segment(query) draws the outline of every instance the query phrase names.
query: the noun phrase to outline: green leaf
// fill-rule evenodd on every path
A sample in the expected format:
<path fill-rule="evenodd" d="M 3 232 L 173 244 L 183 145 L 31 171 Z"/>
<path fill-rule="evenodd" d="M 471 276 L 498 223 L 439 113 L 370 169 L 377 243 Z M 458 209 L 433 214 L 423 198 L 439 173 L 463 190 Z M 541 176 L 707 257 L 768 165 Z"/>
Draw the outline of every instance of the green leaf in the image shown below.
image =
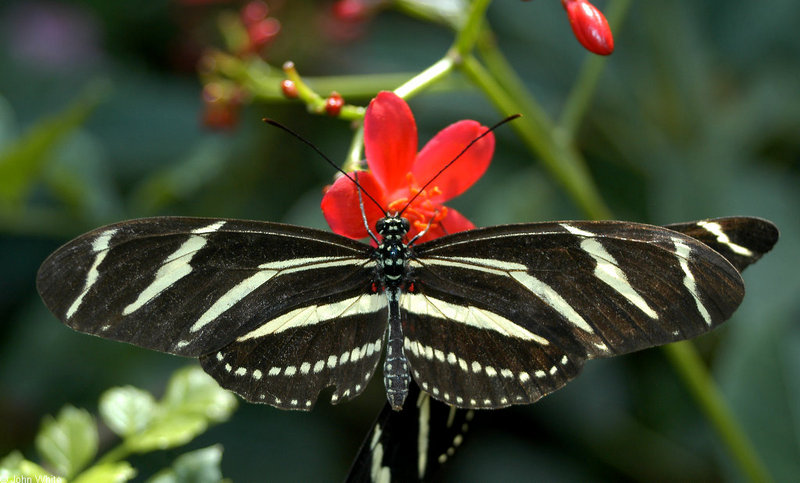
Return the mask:
<path fill-rule="evenodd" d="M 206 430 L 210 424 L 220 422 L 229 418 L 236 405 L 236 399 L 232 394 L 219 387 L 215 381 L 198 367 L 192 366 L 176 372 L 169 382 L 165 396 L 158 406 L 158 413 L 143 431 L 127 438 L 124 443 L 130 451 L 141 452 L 171 448 L 185 444 Z"/>
<path fill-rule="evenodd" d="M 70 478 L 95 457 L 98 445 L 98 436 L 96 424 L 92 416 L 88 411 L 70 406 L 65 406 L 56 418 L 47 415 L 44 419 L 40 431 L 36 437 L 35 444 L 40 454 L 47 464 L 59 474 Z"/>
<path fill-rule="evenodd" d="M 214 379 L 197 366 L 190 366 L 175 372 L 168 385 L 162 404 L 165 408 L 172 412 L 196 414 L 200 415 L 212 422 L 221 422 L 228 419 L 236 406 L 237 400 L 233 394 L 221 388 Z"/>
<path fill-rule="evenodd" d="M 148 483 L 180 483 L 184 482 L 189 483 L 215 483 L 222 480 L 222 474 L 220 466 L 223 450 L 220 444 L 186 453 L 176 458 L 171 468 L 166 469 L 161 471 L 148 481 Z"/>
<path fill-rule="evenodd" d="M 91 85 L 83 95 L 64 110 L 39 121 L 24 135 L 9 145 L 0 154 L 0 202 L 14 204 L 21 201 L 41 174 L 52 152 L 64 138 L 80 127 L 97 105 L 105 92 L 105 88 Z"/>
<path fill-rule="evenodd" d="M 148 428 L 139 434 L 133 435 L 126 439 L 125 444 L 126 448 L 132 452 L 145 453 L 150 451 L 167 449 L 180 446 L 189 442 L 208 428 L 208 420 L 200 416 L 192 414 L 178 414 L 157 418 Z"/>
<path fill-rule="evenodd" d="M 101 396 L 99 406 L 99 413 L 108 427 L 117 434 L 123 437 L 143 431 L 148 425 L 155 415 L 156 409 L 156 401 L 150 393 L 131 386 L 111 388 Z"/>
<path fill-rule="evenodd" d="M 136 471 L 128 462 L 107 463 L 93 466 L 73 480 L 72 483 L 113 483 L 129 481 L 136 476 Z"/>
<path fill-rule="evenodd" d="M 38 477 L 53 476 L 40 466 L 35 463 L 25 459 L 23 455 L 18 451 L 13 451 L 0 461 L 0 482 L 10 482 L 14 481 L 14 477 L 26 477 L 35 479 Z"/>

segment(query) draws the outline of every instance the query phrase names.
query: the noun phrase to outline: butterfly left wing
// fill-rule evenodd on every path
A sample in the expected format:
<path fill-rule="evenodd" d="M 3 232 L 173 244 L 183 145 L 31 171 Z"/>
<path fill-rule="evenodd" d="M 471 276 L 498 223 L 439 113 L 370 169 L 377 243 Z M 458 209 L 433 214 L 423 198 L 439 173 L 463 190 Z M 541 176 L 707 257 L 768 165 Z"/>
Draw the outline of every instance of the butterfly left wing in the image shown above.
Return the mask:
<path fill-rule="evenodd" d="M 416 246 L 412 263 L 413 290 L 403 296 L 405 350 L 416 382 L 436 399 L 464 408 L 494 408 L 530 403 L 555 390 L 577 375 L 586 359 L 616 355 L 697 336 L 727 320 L 743 299 L 744 287 L 739 273 L 724 256 L 689 236 L 662 227 L 622 222 L 564 222 L 501 226 L 454 234 Z"/>
<path fill-rule="evenodd" d="M 335 385 L 334 400 L 349 399 L 361 392 L 379 360 L 386 323 L 386 302 L 383 294 L 370 292 L 373 272 L 369 246 L 329 233 L 295 226 L 251 221 L 164 217 L 128 221 L 100 228 L 71 241 L 52 254 L 39 269 L 37 287 L 48 308 L 67 325 L 76 330 L 169 353 L 200 358 L 204 368 L 223 385 L 251 401 L 292 409 L 310 409 L 322 388 Z"/>

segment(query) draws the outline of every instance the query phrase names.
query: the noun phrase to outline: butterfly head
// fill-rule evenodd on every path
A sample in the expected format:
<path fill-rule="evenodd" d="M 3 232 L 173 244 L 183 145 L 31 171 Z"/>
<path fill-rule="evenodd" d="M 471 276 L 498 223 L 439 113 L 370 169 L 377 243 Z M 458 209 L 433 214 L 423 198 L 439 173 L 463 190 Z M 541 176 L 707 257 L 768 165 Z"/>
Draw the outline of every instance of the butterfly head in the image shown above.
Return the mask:
<path fill-rule="evenodd" d="M 405 218 L 395 215 L 391 215 L 380 219 L 376 223 L 375 228 L 377 232 L 384 240 L 391 241 L 399 241 L 403 239 L 409 231 L 410 227 L 409 221 Z"/>

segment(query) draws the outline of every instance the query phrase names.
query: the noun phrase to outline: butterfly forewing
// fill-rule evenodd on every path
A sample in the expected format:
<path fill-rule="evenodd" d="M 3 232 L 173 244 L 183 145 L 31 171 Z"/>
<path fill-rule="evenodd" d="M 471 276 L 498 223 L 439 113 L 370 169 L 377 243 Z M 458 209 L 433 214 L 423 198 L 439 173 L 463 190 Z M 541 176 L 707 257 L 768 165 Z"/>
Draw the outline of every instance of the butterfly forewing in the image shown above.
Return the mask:
<path fill-rule="evenodd" d="M 419 384 L 436 398 L 462 407 L 493 408 L 534 401 L 564 384 L 576 375 L 585 359 L 610 356 L 696 336 L 707 331 L 729 318 L 744 296 L 744 286 L 738 271 L 723 257 L 695 239 L 660 227 L 618 222 L 567 222 L 492 227 L 445 237 L 417 246 L 412 264 L 416 294 L 405 295 L 418 303 L 406 302 L 409 356 Z"/>
<path fill-rule="evenodd" d="M 777 227 L 769 221 L 758 218 L 748 217 L 730 217 L 667 225 L 666 228 L 683 233 L 696 239 L 707 245 L 722 255 L 731 262 L 737 270 L 742 271 L 770 250 L 778 240 L 779 234 Z"/>

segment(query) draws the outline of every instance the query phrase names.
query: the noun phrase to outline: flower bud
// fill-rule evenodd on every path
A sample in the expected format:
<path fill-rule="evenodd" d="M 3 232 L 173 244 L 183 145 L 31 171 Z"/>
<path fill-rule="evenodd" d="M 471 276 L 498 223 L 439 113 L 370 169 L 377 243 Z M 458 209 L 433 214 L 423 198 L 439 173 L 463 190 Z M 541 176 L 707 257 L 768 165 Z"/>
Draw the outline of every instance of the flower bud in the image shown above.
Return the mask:
<path fill-rule="evenodd" d="M 588 50 L 596 54 L 603 55 L 608 55 L 612 53 L 614 49 L 614 43 L 612 33 L 605 16 L 593 5 L 585 0 L 562 0 L 562 4 L 566 11 L 574 34 L 580 43 Z"/>

